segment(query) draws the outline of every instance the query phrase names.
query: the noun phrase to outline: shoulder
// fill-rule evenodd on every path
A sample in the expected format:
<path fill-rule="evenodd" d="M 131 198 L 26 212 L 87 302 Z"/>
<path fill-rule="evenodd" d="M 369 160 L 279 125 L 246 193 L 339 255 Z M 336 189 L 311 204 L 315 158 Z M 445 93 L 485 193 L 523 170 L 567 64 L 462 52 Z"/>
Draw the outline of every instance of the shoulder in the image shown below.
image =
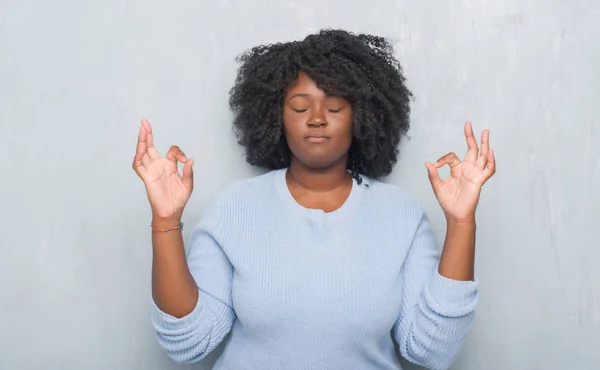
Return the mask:
<path fill-rule="evenodd" d="M 423 216 L 424 212 L 423 208 L 416 196 L 415 196 L 404 187 L 383 182 L 378 180 L 368 178 L 365 182 L 364 199 L 363 204 L 376 208 L 376 212 L 385 214 L 400 215 L 403 217 L 412 217 L 419 219 Z"/>
<path fill-rule="evenodd" d="M 229 215 L 235 215 L 246 212 L 247 210 L 261 208 L 268 206 L 268 200 L 273 193 L 274 185 L 275 170 L 266 173 L 247 178 L 236 180 L 226 186 L 216 194 L 208 205 L 203 213 L 203 219 L 210 220 L 213 222 L 217 222 L 229 217 Z"/>
<path fill-rule="evenodd" d="M 274 187 L 276 171 L 269 171 L 269 172 L 251 177 L 233 181 L 217 194 L 215 199 L 226 204 L 229 203 L 238 203 L 254 199 L 261 198 L 265 195 L 270 193 Z"/>

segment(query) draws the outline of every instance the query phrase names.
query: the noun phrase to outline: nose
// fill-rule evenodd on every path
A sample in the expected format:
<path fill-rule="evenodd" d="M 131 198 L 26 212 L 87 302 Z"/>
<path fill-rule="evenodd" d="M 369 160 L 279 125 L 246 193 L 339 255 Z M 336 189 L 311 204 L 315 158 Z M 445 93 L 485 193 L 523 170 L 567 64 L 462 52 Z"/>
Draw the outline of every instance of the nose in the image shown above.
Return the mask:
<path fill-rule="evenodd" d="M 327 126 L 327 122 L 323 114 L 322 109 L 317 109 L 314 114 L 310 117 L 308 122 L 307 123 L 308 126 L 312 128 L 326 127 Z"/>

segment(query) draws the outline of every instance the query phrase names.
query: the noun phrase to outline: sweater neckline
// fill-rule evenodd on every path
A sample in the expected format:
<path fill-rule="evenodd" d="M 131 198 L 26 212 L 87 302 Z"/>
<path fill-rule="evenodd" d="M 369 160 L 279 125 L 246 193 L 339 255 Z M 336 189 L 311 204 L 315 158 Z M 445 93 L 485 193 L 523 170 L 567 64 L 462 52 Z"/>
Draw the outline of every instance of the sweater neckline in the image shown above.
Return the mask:
<path fill-rule="evenodd" d="M 326 212 L 320 209 L 307 208 L 298 203 L 292 195 L 287 184 L 286 175 L 288 168 L 284 168 L 274 171 L 275 183 L 278 194 L 288 209 L 299 216 L 314 219 L 318 219 L 337 220 L 345 218 L 354 213 L 362 195 L 364 185 L 368 183 L 369 179 L 363 175 L 363 181 L 360 186 L 354 178 L 353 180 L 352 187 L 349 195 L 341 207 L 331 212 Z"/>

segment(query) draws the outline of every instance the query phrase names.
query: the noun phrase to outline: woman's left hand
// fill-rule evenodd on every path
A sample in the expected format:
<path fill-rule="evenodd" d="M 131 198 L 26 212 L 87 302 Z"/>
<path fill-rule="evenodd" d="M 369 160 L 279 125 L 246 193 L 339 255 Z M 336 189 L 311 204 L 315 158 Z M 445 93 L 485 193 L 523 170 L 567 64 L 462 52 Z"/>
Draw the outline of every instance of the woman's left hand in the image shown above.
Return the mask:
<path fill-rule="evenodd" d="M 489 130 L 484 130 L 481 137 L 481 150 L 477 144 L 470 122 L 466 122 L 464 129 L 468 150 L 462 163 L 455 153 L 449 153 L 439 159 L 434 163 L 426 163 L 430 181 L 434 192 L 445 214 L 448 221 L 459 222 L 475 222 L 475 212 L 479 199 L 481 189 L 484 183 L 495 174 L 496 166 L 494 154 L 489 147 Z M 439 176 L 438 169 L 446 165 L 450 166 L 450 176 L 444 180 Z"/>

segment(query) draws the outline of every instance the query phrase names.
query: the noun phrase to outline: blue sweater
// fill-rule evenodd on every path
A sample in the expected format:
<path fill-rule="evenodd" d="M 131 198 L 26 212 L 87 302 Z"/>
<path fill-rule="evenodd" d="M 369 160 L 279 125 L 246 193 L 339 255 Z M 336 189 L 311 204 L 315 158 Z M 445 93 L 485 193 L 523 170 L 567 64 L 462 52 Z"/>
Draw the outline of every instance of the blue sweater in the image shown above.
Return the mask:
<path fill-rule="evenodd" d="M 285 181 L 285 169 L 235 182 L 215 198 L 192 233 L 187 248 L 187 262 L 199 289 L 199 298 L 195 309 L 182 319 L 163 313 L 154 303 L 152 320 L 160 344 L 169 356 L 178 362 L 189 363 L 201 360 L 227 337 L 223 352 L 215 365 L 216 370 L 270 369 L 274 370 L 345 369 L 400 369 L 401 365 L 395 352 L 394 341 L 398 343 L 401 355 L 410 361 L 431 369 L 446 369 L 454 361 L 474 320 L 474 311 L 478 298 L 476 281 L 456 281 L 441 276 L 437 271 L 440 249 L 430 228 L 427 216 L 416 200 L 400 188 L 365 177 L 361 186 L 354 182 L 350 195 L 341 208 L 331 213 L 301 207 L 291 195 Z"/>

